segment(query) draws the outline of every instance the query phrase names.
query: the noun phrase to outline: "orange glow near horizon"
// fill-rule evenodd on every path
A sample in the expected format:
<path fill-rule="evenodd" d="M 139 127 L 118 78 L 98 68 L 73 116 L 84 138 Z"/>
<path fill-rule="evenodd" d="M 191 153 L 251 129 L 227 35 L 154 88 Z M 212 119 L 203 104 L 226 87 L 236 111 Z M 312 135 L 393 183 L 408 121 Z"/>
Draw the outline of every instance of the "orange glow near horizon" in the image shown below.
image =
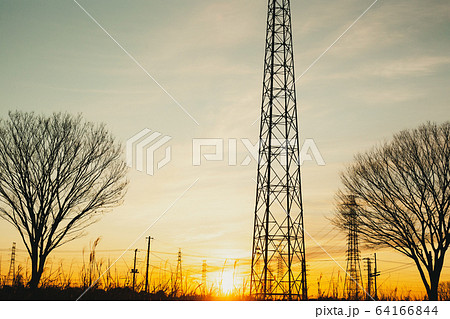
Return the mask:
<path fill-rule="evenodd" d="M 248 295 L 250 278 L 250 258 L 220 260 L 218 254 L 214 257 L 195 256 L 187 253 L 183 258 L 183 292 L 196 294 L 203 293 L 214 296 L 222 296 L 226 297 Z M 414 298 L 420 298 L 426 293 L 414 265 L 408 265 L 408 260 L 390 252 L 383 252 L 378 254 L 378 267 L 381 275 L 378 279 L 379 293 L 385 295 L 410 296 Z M 341 296 L 345 273 L 339 266 L 345 267 L 345 258 L 341 257 L 335 259 L 339 265 L 334 262 L 316 258 L 308 260 L 308 294 L 310 298 L 317 298 L 319 282 L 321 291 L 325 296 L 332 296 L 335 289 Z M 89 252 L 85 251 L 84 265 L 80 253 L 75 259 L 61 253 L 50 256 L 46 268 L 43 283 L 61 286 L 64 280 L 71 276 L 71 286 L 83 286 L 82 274 L 89 270 Z M 99 288 L 105 288 L 109 282 L 114 286 L 131 287 L 132 278 L 129 268 L 132 264 L 133 252 L 127 253 L 106 273 L 108 265 L 112 264 L 119 255 L 114 256 L 106 253 L 99 249 L 96 255 L 93 277 L 94 281 L 100 273 L 106 272 L 99 280 Z M 150 291 L 155 292 L 161 289 L 170 289 L 176 274 L 176 251 L 167 256 L 160 252 L 155 252 L 151 257 L 149 275 Z M 145 251 L 139 250 L 137 267 L 139 271 L 136 278 L 137 289 L 142 291 L 145 278 Z M 20 266 L 20 272 L 23 277 L 30 277 L 30 262 L 24 250 L 18 249 L 16 266 Z M 4 271 L 0 274 L 3 280 L 6 276 L 4 269 L 8 269 L 9 258 L 5 258 L 5 249 L 2 249 L 1 267 Z M 202 289 L 202 262 L 205 258 L 207 262 L 206 287 Z M 448 273 L 444 271 L 440 280 L 445 281 L 450 280 Z M 362 275 L 365 283 L 364 263 L 361 262 Z M 364 252 L 364 256 L 370 255 Z"/>

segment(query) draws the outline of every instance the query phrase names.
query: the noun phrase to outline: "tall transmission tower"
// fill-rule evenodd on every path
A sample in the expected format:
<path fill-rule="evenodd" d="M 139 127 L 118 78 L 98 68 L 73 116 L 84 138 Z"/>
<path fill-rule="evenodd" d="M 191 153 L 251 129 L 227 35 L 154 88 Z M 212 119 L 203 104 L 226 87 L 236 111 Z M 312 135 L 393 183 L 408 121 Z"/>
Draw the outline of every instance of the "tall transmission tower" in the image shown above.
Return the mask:
<path fill-rule="evenodd" d="M 6 279 L 6 283 L 8 283 L 13 286 L 16 275 L 15 270 L 15 266 L 16 248 L 16 242 L 13 242 L 11 250 L 11 254 L 10 265 L 8 273 Z"/>
<path fill-rule="evenodd" d="M 347 261 L 346 274 L 344 284 L 344 296 L 350 300 L 357 300 L 363 296 L 362 281 L 360 262 L 360 253 L 358 239 L 357 205 L 356 203 L 355 196 L 348 196 L 343 208 L 346 220 L 346 225 L 348 230 L 347 241 Z"/>
<path fill-rule="evenodd" d="M 251 294 L 255 299 L 287 299 L 292 300 L 307 299 L 306 269 L 301 186 L 299 143 L 292 36 L 290 4 L 290 0 L 268 0 L 267 26 L 260 130 L 260 143 L 257 176 L 257 184 L 252 253 Z M 282 269 L 281 275 L 272 272 Z M 278 265 L 279 257 L 282 261 L 282 267 Z"/>

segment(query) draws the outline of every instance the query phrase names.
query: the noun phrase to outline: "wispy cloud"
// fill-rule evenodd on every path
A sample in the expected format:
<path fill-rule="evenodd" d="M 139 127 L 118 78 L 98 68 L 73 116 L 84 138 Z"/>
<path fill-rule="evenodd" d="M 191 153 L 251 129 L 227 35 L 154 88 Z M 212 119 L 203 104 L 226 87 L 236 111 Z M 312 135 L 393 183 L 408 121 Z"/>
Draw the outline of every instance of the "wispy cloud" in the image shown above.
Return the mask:
<path fill-rule="evenodd" d="M 450 66 L 450 56 L 445 56 L 418 55 L 409 57 L 381 58 L 376 60 L 351 63 L 346 63 L 347 68 L 331 69 L 326 69 L 316 73 L 308 77 L 308 81 L 320 81 L 325 79 L 329 80 L 356 79 L 366 79 L 377 78 L 396 79 L 426 76 L 440 72 L 446 67 Z"/>
<path fill-rule="evenodd" d="M 391 61 L 378 63 L 367 67 L 362 70 L 362 73 L 368 75 L 373 75 L 387 78 L 407 76 L 421 76 L 430 74 L 440 70 L 444 66 L 450 65 L 450 56 L 419 56 L 417 57 L 412 57 L 399 59 Z"/>
<path fill-rule="evenodd" d="M 427 92 L 418 90 L 403 88 L 395 87 L 390 89 L 385 88 L 382 90 L 378 90 L 370 88 L 364 89 L 357 91 L 353 92 L 352 97 L 366 104 L 369 103 L 370 105 L 377 104 L 381 109 L 385 104 L 390 106 L 394 103 L 398 103 L 405 102 L 418 99 L 426 96 Z"/>

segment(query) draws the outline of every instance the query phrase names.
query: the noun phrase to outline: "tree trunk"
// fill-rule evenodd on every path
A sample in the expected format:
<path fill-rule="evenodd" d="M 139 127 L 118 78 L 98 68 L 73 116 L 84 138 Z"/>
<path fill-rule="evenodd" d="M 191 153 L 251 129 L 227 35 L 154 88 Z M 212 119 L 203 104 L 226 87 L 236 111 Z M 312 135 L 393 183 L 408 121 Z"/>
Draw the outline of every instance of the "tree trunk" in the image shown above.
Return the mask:
<path fill-rule="evenodd" d="M 28 284 L 28 286 L 32 289 L 36 289 L 38 285 L 42 274 L 39 274 L 38 267 L 38 262 L 37 257 L 32 257 L 31 260 L 31 278 Z"/>
<path fill-rule="evenodd" d="M 439 297 L 438 290 L 439 282 L 442 269 L 444 261 L 444 252 L 436 262 L 434 268 L 434 270 L 429 273 L 430 279 L 430 288 L 428 292 L 428 299 L 431 301 L 437 301 Z"/>
<path fill-rule="evenodd" d="M 31 278 L 28 284 L 29 287 L 34 290 L 38 287 L 43 271 L 45 262 L 45 258 L 44 257 L 38 258 L 37 253 L 35 256 L 31 256 Z"/>
<path fill-rule="evenodd" d="M 430 281 L 430 289 L 428 292 L 428 300 L 431 301 L 437 301 L 438 299 L 438 291 L 439 279 L 439 275 L 433 275 Z"/>

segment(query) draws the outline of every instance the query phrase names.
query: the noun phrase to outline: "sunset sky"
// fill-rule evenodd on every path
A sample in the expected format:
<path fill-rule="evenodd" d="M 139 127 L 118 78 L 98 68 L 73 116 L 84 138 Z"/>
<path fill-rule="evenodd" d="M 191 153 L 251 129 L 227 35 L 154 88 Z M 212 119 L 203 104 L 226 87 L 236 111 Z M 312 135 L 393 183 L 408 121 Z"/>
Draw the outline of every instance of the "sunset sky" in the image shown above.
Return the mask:
<path fill-rule="evenodd" d="M 33 111 L 48 114 L 59 111 L 82 115 L 88 121 L 104 123 L 122 144 L 145 127 L 171 137 L 172 162 L 151 176 L 130 167 L 128 175 L 130 183 L 123 205 L 104 215 L 100 221 L 88 229 L 86 236 L 62 247 L 52 255 L 56 263 L 62 259 L 68 264 L 80 262 L 81 250 L 101 236 L 98 257 L 113 260 L 167 209 L 172 208 L 145 234 L 154 237 L 152 265 L 159 268 L 167 258 L 176 269 L 176 253 L 180 247 L 186 255 L 183 259 L 185 269 L 200 274 L 202 260 L 206 259 L 216 277 L 224 264 L 229 275 L 236 260 L 240 275 L 249 274 L 256 184 L 256 163 L 253 159 L 248 166 L 240 165 L 248 155 L 241 138 L 257 143 L 260 116 L 267 2 L 260 0 L 180 0 L 122 1 L 112 0 L 44 1 L 0 1 L 0 117 L 6 118 L 9 110 Z M 450 75 L 450 8 L 448 1 L 380 0 L 297 81 L 300 137 L 314 139 L 326 164 L 321 167 L 311 160 L 302 166 L 306 251 L 310 295 L 317 294 L 317 279 L 323 274 L 322 289 L 327 289 L 331 277 L 343 272 L 330 256 L 345 269 L 345 235 L 334 230 L 329 221 L 334 209 L 334 194 L 340 186 L 339 174 L 358 152 L 365 151 L 403 129 L 413 128 L 427 121 L 443 122 L 450 119 L 449 95 Z M 374 0 L 310 1 L 291 1 L 296 75 L 300 75 L 372 4 Z M 423 292 L 415 267 L 404 265 L 410 261 L 388 250 L 379 250 L 378 254 L 383 288 L 411 289 L 415 293 Z M 225 160 L 192 166 L 192 138 L 219 138 L 224 140 Z M 8 270 L 11 242 L 18 242 L 18 262 L 25 263 L 26 253 L 17 231 L 10 225 L 0 219 L 1 276 Z M 237 138 L 238 166 L 228 166 L 228 142 Z M 133 254 L 130 250 L 118 262 L 119 267 L 131 266 Z M 441 281 L 450 280 L 450 263 L 446 262 Z M 132 248 L 146 249 L 146 242 L 143 236 Z M 362 248 L 362 256 L 367 257 L 374 252 Z M 142 266 L 146 254 L 141 250 L 139 257 Z M 162 149 L 157 158 L 165 157 Z"/>

